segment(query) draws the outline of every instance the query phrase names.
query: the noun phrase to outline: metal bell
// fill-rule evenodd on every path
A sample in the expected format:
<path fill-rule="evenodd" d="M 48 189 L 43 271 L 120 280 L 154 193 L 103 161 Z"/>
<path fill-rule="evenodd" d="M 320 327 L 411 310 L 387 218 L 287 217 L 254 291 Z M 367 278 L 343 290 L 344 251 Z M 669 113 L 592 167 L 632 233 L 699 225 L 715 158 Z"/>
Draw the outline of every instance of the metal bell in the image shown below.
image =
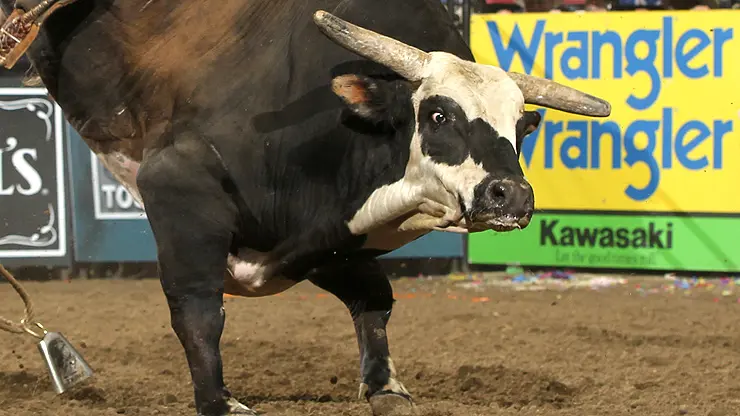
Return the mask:
<path fill-rule="evenodd" d="M 87 379 L 93 375 L 93 371 L 81 355 L 60 332 L 46 332 L 44 336 L 38 344 L 38 348 L 47 366 L 54 389 L 59 394 L 60 394 L 77 384 Z"/>

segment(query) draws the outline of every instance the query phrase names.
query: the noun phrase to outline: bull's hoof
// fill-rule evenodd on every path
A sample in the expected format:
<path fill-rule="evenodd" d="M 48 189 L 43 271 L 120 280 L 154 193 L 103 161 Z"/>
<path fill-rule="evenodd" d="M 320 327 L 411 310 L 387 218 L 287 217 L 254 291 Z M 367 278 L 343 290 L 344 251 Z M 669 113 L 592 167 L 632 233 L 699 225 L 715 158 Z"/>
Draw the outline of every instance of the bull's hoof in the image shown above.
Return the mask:
<path fill-rule="evenodd" d="M 221 414 L 221 416 L 259 416 L 256 412 L 241 403 L 237 400 L 232 397 L 226 398 L 226 405 L 227 409 L 225 413 Z M 205 416 L 205 413 L 199 412 L 196 414 L 199 416 Z M 214 413 L 210 411 L 206 414 L 212 415 Z M 222 412 L 219 408 L 218 413 Z"/>
<path fill-rule="evenodd" d="M 370 405 L 374 416 L 415 416 L 419 414 L 410 397 L 405 395 L 387 391 L 382 391 L 375 394 L 368 399 Z"/>
<path fill-rule="evenodd" d="M 258 416 L 258 414 L 254 411 L 248 407 L 244 405 L 237 400 L 232 397 L 227 400 L 227 404 L 229 407 L 229 412 L 224 416 L 237 416 L 235 415 L 244 416 Z"/>

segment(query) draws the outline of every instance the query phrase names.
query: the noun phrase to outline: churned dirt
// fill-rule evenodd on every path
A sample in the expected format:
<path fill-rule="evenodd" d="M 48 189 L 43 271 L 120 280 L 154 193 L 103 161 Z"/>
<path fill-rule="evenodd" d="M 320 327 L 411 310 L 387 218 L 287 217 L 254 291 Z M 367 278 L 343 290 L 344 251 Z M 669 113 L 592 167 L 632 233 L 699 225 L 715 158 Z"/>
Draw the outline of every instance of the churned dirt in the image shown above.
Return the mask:
<path fill-rule="evenodd" d="M 421 415 L 442 416 L 521 415 L 563 416 L 676 415 L 727 416 L 740 414 L 740 306 L 734 293 L 719 297 L 709 292 L 637 294 L 634 283 L 599 291 L 587 289 L 529 292 L 490 287 L 477 291 L 456 286 L 450 279 L 431 280 L 407 279 L 395 283 L 398 300 L 389 329 L 391 348 L 401 379 L 416 398 Z M 114 415 L 195 415 L 189 374 L 182 348 L 170 329 L 167 305 L 156 280 L 74 280 L 26 284 L 37 304 L 39 320 L 51 330 L 60 331 L 77 346 L 97 373 L 93 379 L 71 392 L 56 397 L 32 337 L 0 333 L 0 415 L 46 415 L 91 416 Z M 278 297 L 258 299 L 229 298 L 226 302 L 227 322 L 222 344 L 226 382 L 236 397 L 266 415 L 370 416 L 369 406 L 356 399 L 358 387 L 358 354 L 351 320 L 340 302 L 305 283 Z M 19 300 L 7 285 L 0 285 L 0 316 L 18 318 L 22 309 Z"/>

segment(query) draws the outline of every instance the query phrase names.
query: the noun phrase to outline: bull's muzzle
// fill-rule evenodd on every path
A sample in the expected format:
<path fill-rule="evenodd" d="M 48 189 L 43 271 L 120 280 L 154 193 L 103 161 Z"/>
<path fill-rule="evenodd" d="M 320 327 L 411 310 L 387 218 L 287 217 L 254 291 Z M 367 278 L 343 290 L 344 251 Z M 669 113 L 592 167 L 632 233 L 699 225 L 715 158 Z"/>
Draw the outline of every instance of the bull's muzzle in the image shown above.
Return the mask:
<path fill-rule="evenodd" d="M 492 229 L 500 232 L 526 228 L 531 221 L 534 210 L 534 194 L 531 185 L 522 177 L 497 177 L 491 175 L 476 187 L 473 205 L 466 215 L 466 222 L 470 224 L 471 231 Z"/>

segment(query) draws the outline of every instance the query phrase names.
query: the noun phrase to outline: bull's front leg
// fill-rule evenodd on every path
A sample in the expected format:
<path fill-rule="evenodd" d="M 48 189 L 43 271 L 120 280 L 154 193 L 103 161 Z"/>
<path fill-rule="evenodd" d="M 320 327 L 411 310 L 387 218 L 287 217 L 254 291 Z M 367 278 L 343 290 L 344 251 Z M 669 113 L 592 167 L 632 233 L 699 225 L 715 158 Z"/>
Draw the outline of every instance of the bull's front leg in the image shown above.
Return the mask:
<path fill-rule="evenodd" d="M 398 381 L 393 361 L 390 356 L 386 330 L 394 301 L 391 285 L 377 260 L 372 259 L 350 260 L 338 266 L 323 269 L 309 278 L 311 282 L 339 298 L 349 309 L 356 331 L 360 354 L 361 381 L 360 388 L 360 398 L 367 399 L 375 415 L 386 415 L 398 408 L 415 409 L 411 396 L 402 383 Z"/>
<path fill-rule="evenodd" d="M 456 226 L 450 227 L 451 224 L 456 224 L 462 218 L 462 214 L 459 209 L 454 209 L 440 203 L 427 198 L 424 198 L 417 208 L 419 212 L 407 218 L 398 228 L 399 231 L 434 230 L 459 230 Z"/>
<path fill-rule="evenodd" d="M 224 325 L 225 315 L 223 307 L 224 274 L 227 253 L 235 230 L 236 209 L 228 195 L 224 192 L 219 179 L 212 177 L 212 169 L 207 170 L 188 162 L 186 157 L 167 149 L 147 159 L 139 171 L 138 183 L 157 245 L 160 280 L 171 312 L 171 324 L 184 349 L 193 382 L 196 409 L 198 416 L 255 415 L 254 412 L 234 399 L 226 388 L 223 380 L 221 355 L 219 345 Z M 207 149 L 200 154 L 209 155 Z"/>

